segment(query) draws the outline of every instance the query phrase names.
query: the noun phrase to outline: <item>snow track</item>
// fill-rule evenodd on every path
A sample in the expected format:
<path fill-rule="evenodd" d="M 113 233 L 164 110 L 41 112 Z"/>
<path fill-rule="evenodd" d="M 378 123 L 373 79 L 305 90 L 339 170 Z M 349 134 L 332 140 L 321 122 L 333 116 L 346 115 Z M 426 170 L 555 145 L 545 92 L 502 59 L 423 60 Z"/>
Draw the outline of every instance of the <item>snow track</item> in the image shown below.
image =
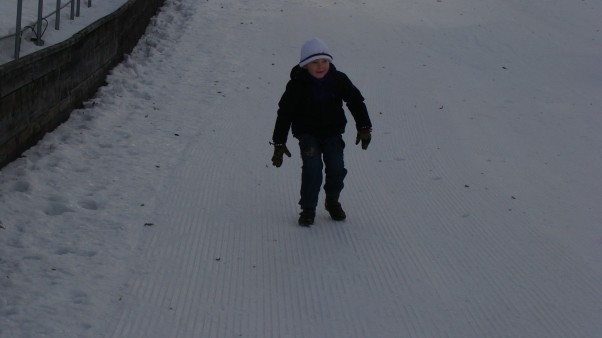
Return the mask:
<path fill-rule="evenodd" d="M 108 196 L 120 196 L 119 203 L 108 202 L 102 217 L 128 211 L 116 242 L 131 246 L 116 253 L 108 264 L 96 266 L 109 282 L 92 281 L 82 292 L 91 296 L 87 307 L 79 304 L 76 330 L 66 321 L 46 333 L 71 332 L 73 336 L 156 337 L 599 337 L 602 330 L 602 237 L 598 231 L 602 216 L 597 206 L 601 192 L 602 146 L 599 88 L 588 73 L 601 54 L 586 47 L 599 23 L 590 13 L 600 6 L 584 1 L 572 7 L 553 0 L 541 17 L 538 5 L 514 1 L 403 1 L 391 0 L 331 2 L 315 1 L 169 1 L 136 51 L 116 69 L 92 106 L 77 114 L 94 116 L 82 131 L 101 125 L 121 136 L 119 163 L 136 163 L 129 167 L 111 168 L 105 156 L 90 164 L 121 178 L 106 185 Z M 356 146 L 352 121 L 345 136 L 348 174 L 342 200 L 349 218 L 343 222 L 331 221 L 320 203 L 315 225 L 309 229 L 296 226 L 301 163 L 295 138 L 287 143 L 293 154 L 278 170 L 270 165 L 270 140 L 277 105 L 302 41 L 318 35 L 330 45 L 337 67 L 348 74 L 364 95 L 374 124 L 374 140 L 366 152 Z M 571 90 L 555 82 L 559 75 L 548 72 L 555 67 L 566 77 Z M 9 314 L 13 321 L 22 319 L 27 309 Z M 560 14 L 569 12 L 582 21 L 562 20 Z M 18 176 L 18 163 L 2 174 Z M 39 326 L 43 329 L 54 317 L 47 315 Z M 91 289 L 102 286 L 104 301 Z M 12 224 L 4 219 L 2 232 L 9 232 Z M 25 337 L 13 325 L 7 333 Z M 557 33 L 558 24 L 573 31 Z M 1 257 L 0 269 L 10 263 Z M 536 57 L 545 52 L 547 61 Z"/>
<path fill-rule="evenodd" d="M 367 337 L 516 336 L 564 337 L 579 333 L 585 337 L 596 331 L 601 296 L 596 277 L 579 260 L 564 254 L 563 246 L 531 226 L 529 217 L 508 211 L 514 207 L 512 197 L 486 187 L 462 139 L 468 137 L 462 128 L 455 130 L 443 103 L 422 96 L 414 106 L 391 88 L 412 89 L 403 78 L 392 75 L 406 67 L 389 63 L 376 69 L 356 69 L 347 55 L 339 55 L 368 97 L 375 125 L 375 141 L 369 152 L 358 152 L 351 135 L 347 137 L 350 174 L 344 198 L 350 217 L 342 225 L 328 220 L 325 211 L 318 212 L 317 223 L 310 231 L 295 226 L 299 159 L 287 159 L 279 171 L 264 165 L 270 154 L 266 142 L 273 124 L 273 111 L 290 65 L 278 46 L 294 47 L 305 36 L 289 41 L 268 25 L 283 23 L 301 30 L 304 24 L 271 7 L 264 10 L 271 14 L 263 18 L 261 5 L 203 4 L 204 15 L 195 18 L 189 31 L 207 30 L 207 16 L 228 9 L 228 18 L 221 16 L 219 27 L 209 27 L 212 40 L 224 42 L 207 57 L 219 56 L 221 60 L 210 60 L 214 73 L 201 72 L 205 85 L 200 88 L 185 86 L 174 90 L 178 101 L 194 100 L 191 107 L 203 108 L 202 134 L 190 140 L 181 157 L 186 159 L 165 184 L 151 242 L 143 248 L 150 271 L 135 278 L 132 294 L 140 311 L 126 307 L 115 336 L 156 336 Z M 337 6 L 341 13 L 311 5 L 286 10 L 305 12 L 352 27 L 343 13 L 360 14 L 361 5 Z M 336 33 L 325 33 L 341 51 L 351 42 Z M 208 89 L 223 97 L 197 101 L 195 91 Z M 199 46 L 201 58 L 214 46 Z M 256 100 L 258 85 L 269 92 Z M 362 45 L 347 54 L 366 52 Z M 185 33 L 181 46 L 192 45 Z M 288 146 L 296 150 L 293 138 Z M 232 52 L 237 48 L 244 57 Z M 363 63 L 361 56 L 352 60 Z"/>

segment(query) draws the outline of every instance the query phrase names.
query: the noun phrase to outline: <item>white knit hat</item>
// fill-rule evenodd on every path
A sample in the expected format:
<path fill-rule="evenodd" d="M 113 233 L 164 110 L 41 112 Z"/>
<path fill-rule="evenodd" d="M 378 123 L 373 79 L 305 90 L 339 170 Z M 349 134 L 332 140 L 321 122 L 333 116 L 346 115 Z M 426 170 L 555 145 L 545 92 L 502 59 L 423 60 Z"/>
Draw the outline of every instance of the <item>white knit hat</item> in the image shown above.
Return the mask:
<path fill-rule="evenodd" d="M 328 59 L 330 62 L 333 59 L 325 43 L 321 39 L 314 38 L 304 43 L 301 49 L 300 60 L 299 66 L 302 67 L 315 60 L 320 59 Z"/>

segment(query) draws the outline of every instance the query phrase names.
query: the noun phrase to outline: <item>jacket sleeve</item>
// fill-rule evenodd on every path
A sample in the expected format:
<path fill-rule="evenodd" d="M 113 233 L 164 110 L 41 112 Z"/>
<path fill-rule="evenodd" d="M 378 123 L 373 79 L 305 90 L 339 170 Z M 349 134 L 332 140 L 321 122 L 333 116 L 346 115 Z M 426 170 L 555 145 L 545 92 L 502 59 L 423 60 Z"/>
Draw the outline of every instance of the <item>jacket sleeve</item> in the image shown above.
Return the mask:
<path fill-rule="evenodd" d="M 372 127 L 371 121 L 368 113 L 367 108 L 364 102 L 364 98 L 359 90 L 351 81 L 345 74 L 341 73 L 341 80 L 343 88 L 343 93 L 342 97 L 355 121 L 357 129 L 367 127 Z"/>
<path fill-rule="evenodd" d="M 289 132 L 291 125 L 294 106 L 293 97 L 293 82 L 289 81 L 286 87 L 286 89 L 279 102 L 276 121 L 273 133 L 272 140 L 274 144 L 286 144 Z"/>

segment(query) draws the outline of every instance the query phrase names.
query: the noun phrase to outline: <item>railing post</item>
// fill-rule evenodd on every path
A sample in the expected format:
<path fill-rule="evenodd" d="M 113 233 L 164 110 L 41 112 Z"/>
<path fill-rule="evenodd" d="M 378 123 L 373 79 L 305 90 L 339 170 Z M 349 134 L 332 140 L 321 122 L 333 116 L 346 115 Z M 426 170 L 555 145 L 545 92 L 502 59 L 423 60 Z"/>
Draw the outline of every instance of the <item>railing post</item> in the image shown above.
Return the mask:
<path fill-rule="evenodd" d="M 38 16 L 36 25 L 37 27 L 35 34 L 36 33 L 35 45 L 40 46 L 41 46 L 45 43 L 42 39 L 42 28 L 43 8 L 43 0 L 39 0 L 38 3 Z"/>
<path fill-rule="evenodd" d="M 18 0 L 17 5 L 17 16 L 16 20 L 15 39 L 15 44 L 14 57 L 15 59 L 19 59 L 20 50 L 21 36 L 21 28 L 22 6 L 22 0 Z"/>
<path fill-rule="evenodd" d="M 77 0 L 76 12 L 76 16 L 79 17 L 80 17 L 80 0 Z"/>
<path fill-rule="evenodd" d="M 71 8 L 70 6 L 71 10 L 70 15 L 70 20 L 74 20 L 75 16 L 75 5 L 74 0 L 71 0 L 70 2 Z"/>
<path fill-rule="evenodd" d="M 61 0 L 57 0 L 56 7 L 55 26 L 55 30 L 59 30 L 60 26 L 60 16 L 61 4 Z"/>
<path fill-rule="evenodd" d="M 89 9 L 92 5 L 92 0 L 88 0 L 88 7 Z"/>

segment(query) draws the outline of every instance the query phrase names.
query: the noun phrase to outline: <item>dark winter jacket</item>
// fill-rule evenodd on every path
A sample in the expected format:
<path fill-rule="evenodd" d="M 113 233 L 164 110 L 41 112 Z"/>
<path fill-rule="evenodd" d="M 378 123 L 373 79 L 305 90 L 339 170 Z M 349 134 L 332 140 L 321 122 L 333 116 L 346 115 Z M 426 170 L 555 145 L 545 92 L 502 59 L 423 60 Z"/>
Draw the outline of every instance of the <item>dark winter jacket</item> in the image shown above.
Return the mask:
<path fill-rule="evenodd" d="M 286 144 L 290 128 L 294 136 L 305 133 L 320 136 L 327 136 L 344 133 L 347 121 L 342 103 L 345 102 L 355 121 L 357 128 L 368 127 L 372 126 L 363 97 L 359 91 L 345 74 L 337 70 L 332 63 L 328 72 L 322 79 L 317 79 L 310 75 L 306 69 L 296 66 L 291 70 L 290 79 L 287 84 L 286 89 L 279 103 L 279 108 L 272 140 L 276 144 Z"/>

